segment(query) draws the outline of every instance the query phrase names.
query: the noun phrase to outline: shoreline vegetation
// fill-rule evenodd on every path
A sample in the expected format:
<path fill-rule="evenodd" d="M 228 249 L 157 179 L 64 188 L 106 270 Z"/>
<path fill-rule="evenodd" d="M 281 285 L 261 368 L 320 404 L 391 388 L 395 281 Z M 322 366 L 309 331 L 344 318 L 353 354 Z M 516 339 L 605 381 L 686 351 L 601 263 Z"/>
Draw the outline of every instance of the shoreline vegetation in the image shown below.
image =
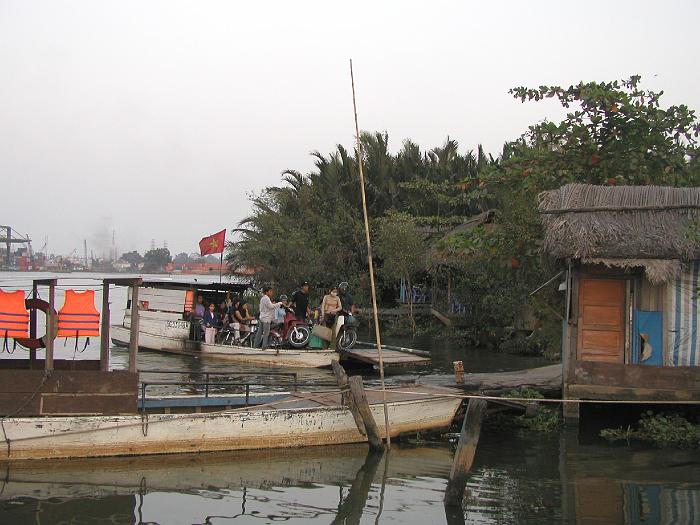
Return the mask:
<path fill-rule="evenodd" d="M 521 102 L 552 99 L 568 111 L 562 122 L 539 121 L 516 139 L 506 142 L 497 156 L 486 153 L 481 146 L 465 151 L 453 138 L 427 151 L 407 138 L 397 150 L 391 150 L 387 132 L 361 133 L 362 153 L 381 307 L 395 308 L 403 286 L 408 324 L 399 327 L 406 335 L 432 329 L 434 321 L 414 320 L 413 299 L 429 303 L 454 318 L 458 327 L 441 335 L 464 343 L 555 359 L 559 358 L 565 294 L 557 289 L 561 279 L 553 279 L 560 269 L 541 254 L 543 231 L 537 208 L 539 193 L 573 182 L 604 185 L 700 186 L 697 138 L 700 128 L 694 112 L 684 105 L 661 106 L 662 93 L 642 89 L 640 76 L 609 82 L 583 82 L 570 86 L 515 87 L 508 93 Z M 319 302 L 325 287 L 348 280 L 357 303 L 364 308 L 370 304 L 355 152 L 340 144 L 330 153 L 312 152 L 315 168 L 306 175 L 292 169 L 282 172 L 282 185 L 268 187 L 251 197 L 252 212 L 233 229 L 236 239 L 228 243 L 225 260 L 231 271 L 243 266 L 255 269 L 254 284 L 273 283 L 282 294 L 292 292 L 303 280 L 314 283 L 312 301 Z M 507 327 L 521 326 L 528 317 L 527 329 L 511 330 Z M 531 293 L 552 279 L 541 291 Z"/>

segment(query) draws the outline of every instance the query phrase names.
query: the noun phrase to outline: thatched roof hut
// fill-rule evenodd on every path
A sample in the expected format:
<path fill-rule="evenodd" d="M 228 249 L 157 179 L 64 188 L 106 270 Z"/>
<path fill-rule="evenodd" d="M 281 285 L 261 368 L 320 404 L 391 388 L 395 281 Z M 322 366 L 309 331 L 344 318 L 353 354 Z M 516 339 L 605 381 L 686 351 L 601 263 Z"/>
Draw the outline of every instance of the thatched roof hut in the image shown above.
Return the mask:
<path fill-rule="evenodd" d="M 568 184 L 558 189 L 540 194 L 539 209 L 545 226 L 544 251 L 558 259 L 570 258 L 578 259 L 585 264 L 603 264 L 610 267 L 628 268 L 643 267 L 648 279 L 654 283 L 665 282 L 677 276 L 681 269 L 682 262 L 700 259 L 700 187 L 682 188 L 651 186 L 599 186 L 580 184 Z"/>

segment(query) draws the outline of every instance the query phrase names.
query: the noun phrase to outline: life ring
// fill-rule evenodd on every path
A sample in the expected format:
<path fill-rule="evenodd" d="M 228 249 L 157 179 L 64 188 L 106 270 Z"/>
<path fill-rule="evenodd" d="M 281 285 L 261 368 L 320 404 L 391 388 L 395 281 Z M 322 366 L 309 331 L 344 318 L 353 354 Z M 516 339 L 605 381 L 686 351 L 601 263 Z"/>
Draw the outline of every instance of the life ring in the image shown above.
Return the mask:
<path fill-rule="evenodd" d="M 38 310 L 44 312 L 48 320 L 49 316 L 49 312 L 51 311 L 51 317 L 53 320 L 53 326 L 51 332 L 56 335 L 57 331 L 57 313 L 55 309 L 51 309 L 49 303 L 45 300 L 34 298 L 25 299 L 25 306 L 27 310 Z M 35 337 L 23 338 L 16 338 L 15 341 L 20 345 L 31 350 L 33 350 L 46 347 L 47 335 L 45 335 L 39 338 Z"/>

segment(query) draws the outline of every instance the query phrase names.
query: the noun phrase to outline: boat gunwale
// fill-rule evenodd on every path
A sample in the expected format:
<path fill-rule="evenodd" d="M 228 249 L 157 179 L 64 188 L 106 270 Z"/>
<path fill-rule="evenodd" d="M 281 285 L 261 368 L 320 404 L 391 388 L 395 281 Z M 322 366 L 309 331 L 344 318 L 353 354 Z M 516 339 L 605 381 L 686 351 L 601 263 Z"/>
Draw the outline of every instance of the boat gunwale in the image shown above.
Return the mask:
<path fill-rule="evenodd" d="M 267 413 L 272 412 L 284 412 L 299 413 L 319 411 L 349 411 L 349 408 L 338 405 L 331 406 L 323 405 L 312 407 L 266 407 L 269 403 L 260 405 L 234 409 L 229 409 L 220 411 L 171 414 L 150 414 L 98 415 L 61 416 L 46 416 L 5 418 L 3 422 L 27 423 L 43 421 L 50 422 L 63 422 L 78 419 L 116 421 L 121 420 L 138 419 L 140 425 L 145 416 L 147 416 L 149 425 L 155 423 L 154 418 L 164 422 L 172 419 L 199 418 L 210 418 L 218 416 L 226 416 L 251 412 Z M 388 406 L 402 406 L 412 404 L 418 404 L 442 401 L 450 399 L 461 403 L 462 399 L 446 393 L 442 395 L 437 394 L 433 397 L 388 401 Z M 382 405 L 381 401 L 370 403 L 370 408 Z M 290 402 L 302 402 L 305 398 L 291 399 Z M 38 439 L 34 438 L 18 438 L 19 440 L 26 439 Z M 101 428 L 90 431 L 107 430 Z M 67 435 L 71 432 L 65 432 L 60 435 Z"/>

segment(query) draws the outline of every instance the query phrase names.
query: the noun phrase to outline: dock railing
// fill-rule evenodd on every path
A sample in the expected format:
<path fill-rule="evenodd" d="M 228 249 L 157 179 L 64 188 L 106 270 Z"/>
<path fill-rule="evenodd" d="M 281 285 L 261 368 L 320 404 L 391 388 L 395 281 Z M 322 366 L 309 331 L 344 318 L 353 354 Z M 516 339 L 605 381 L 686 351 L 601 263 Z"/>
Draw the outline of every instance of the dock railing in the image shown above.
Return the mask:
<path fill-rule="evenodd" d="M 299 380 L 296 372 L 267 372 L 263 373 L 245 372 L 183 371 L 177 370 L 141 370 L 140 374 L 188 375 L 202 376 L 202 380 L 195 379 L 175 381 L 158 380 L 148 381 L 140 381 L 140 392 L 139 407 L 143 410 L 146 405 L 146 392 L 149 387 L 189 387 L 195 389 L 197 395 L 203 394 L 205 398 L 209 398 L 213 388 L 228 387 L 240 387 L 245 394 L 245 406 L 249 406 L 251 387 L 263 386 L 288 387 L 295 393 L 299 390 Z M 319 387 L 338 386 L 334 383 L 324 382 L 314 382 L 313 387 Z M 244 379 L 223 381 L 215 378 L 233 379 L 238 377 Z M 246 377 L 255 377 L 256 379 L 247 380 Z"/>
<path fill-rule="evenodd" d="M 223 382 L 217 381 L 211 382 L 211 377 L 222 377 L 226 378 L 243 377 L 273 378 L 278 382 L 268 381 L 243 381 L 236 383 L 242 385 L 246 384 L 260 386 L 279 386 L 290 385 L 295 393 L 298 389 L 298 374 L 295 372 L 267 372 L 263 373 L 245 372 L 238 372 L 192 371 L 170 370 L 156 370 L 140 370 L 140 374 L 172 374 L 201 376 L 205 377 L 203 381 L 182 381 L 180 386 L 205 386 L 204 393 L 207 398 L 209 395 L 209 386 L 226 386 Z M 282 383 L 279 380 L 287 377 L 289 381 Z M 146 383 L 150 385 L 155 385 L 155 382 L 150 381 Z M 167 384 L 176 384 L 172 382 Z"/>

